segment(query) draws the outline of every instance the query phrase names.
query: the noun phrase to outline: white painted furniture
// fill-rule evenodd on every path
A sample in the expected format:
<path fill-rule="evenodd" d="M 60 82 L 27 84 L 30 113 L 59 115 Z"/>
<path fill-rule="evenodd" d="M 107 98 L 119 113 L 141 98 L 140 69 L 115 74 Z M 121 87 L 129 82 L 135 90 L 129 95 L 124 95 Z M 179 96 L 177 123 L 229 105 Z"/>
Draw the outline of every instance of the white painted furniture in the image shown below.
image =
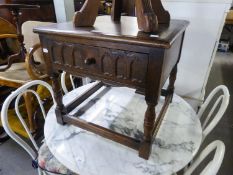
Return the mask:
<path fill-rule="evenodd" d="M 68 92 L 68 90 L 66 84 L 66 72 L 63 72 L 61 75 L 61 86 L 64 93 L 67 94 Z M 73 80 L 73 76 L 71 75 L 69 75 L 69 79 L 71 83 L 73 89 L 75 89 L 75 85 Z"/>
<path fill-rule="evenodd" d="M 217 175 L 218 172 L 220 168 L 224 157 L 225 151 L 225 146 L 223 142 L 218 140 L 217 140 L 213 142 L 206 147 L 194 161 L 190 166 L 185 172 L 184 175 L 191 175 L 198 167 L 202 162 L 211 152 L 215 150 L 214 158 L 213 158 L 201 172 L 200 175 Z"/>
<path fill-rule="evenodd" d="M 66 84 L 66 72 L 63 72 L 61 75 L 61 86 L 64 93 L 67 94 L 68 92 L 68 90 Z M 73 81 L 74 76 L 70 75 L 69 74 L 69 79 L 72 86 L 72 90 L 73 89 L 77 88 L 75 86 L 74 79 Z M 91 79 L 89 78 L 82 78 L 82 82 L 84 86 L 85 85 L 91 82 Z"/>
<path fill-rule="evenodd" d="M 46 143 L 53 154 L 59 161 L 73 171 L 82 175 L 133 175 L 144 175 L 155 174 L 166 175 L 174 173 L 181 169 L 193 159 L 194 153 L 198 151 L 200 145 L 202 140 L 202 131 L 199 119 L 193 109 L 179 96 L 175 95 L 173 101 L 170 105 L 164 120 L 153 144 L 152 152 L 148 161 L 140 158 L 136 150 L 131 149 L 122 145 L 81 129 L 77 127 L 68 125 L 61 126 L 56 122 L 55 111 L 54 107 L 51 108 L 47 115 L 45 123 L 44 131 Z M 143 117 L 141 117 L 146 109 L 146 105 L 143 95 L 135 94 L 135 90 L 123 87 L 119 88 L 113 87 L 103 87 L 70 113 L 73 115 L 74 113 L 81 118 L 104 127 L 110 128 L 116 132 L 135 138 L 139 138 L 143 136 Z M 74 90 L 64 96 L 63 101 L 65 105 L 71 101 L 89 88 L 95 84 L 91 83 Z M 164 99 L 161 97 L 157 110 L 161 110 Z"/>
<path fill-rule="evenodd" d="M 200 120 L 203 121 L 202 124 L 203 135 L 202 138 L 202 144 L 208 135 L 217 125 L 223 116 L 228 106 L 230 97 L 229 91 L 227 87 L 223 85 L 221 85 L 212 90 L 211 92 L 208 96 L 205 101 L 201 106 L 199 110 L 197 115 Z M 185 169 L 186 169 L 190 166 L 188 165 Z M 193 154 L 196 155 L 196 153 Z M 213 100 L 216 99 L 215 101 Z"/>
<path fill-rule="evenodd" d="M 46 144 L 47 143 L 44 143 L 39 147 L 37 143 L 31 133 L 22 115 L 21 114 L 19 109 L 20 101 L 24 93 L 32 93 L 33 95 L 37 100 L 43 116 L 45 118 L 46 115 L 45 110 L 43 106 L 43 103 L 39 96 L 34 90 L 30 89 L 30 88 L 35 86 L 42 85 L 47 88 L 52 96 L 53 102 L 55 103 L 52 87 L 47 83 L 43 81 L 39 80 L 35 80 L 23 85 L 15 91 L 12 92 L 7 98 L 4 103 L 2 107 L 1 114 L 1 119 L 3 127 L 7 134 L 16 142 L 29 154 L 32 159 L 32 162 L 35 168 L 37 168 L 38 172 L 39 175 L 45 174 L 48 175 L 59 174 L 59 173 L 71 175 L 69 170 L 63 165 L 54 158 L 50 152 Z M 15 109 L 17 116 L 27 133 L 32 144 L 28 144 L 28 142 L 26 142 L 13 131 L 10 126 L 8 120 L 8 110 L 10 106 L 10 104 L 15 101 Z"/>
<path fill-rule="evenodd" d="M 230 95 L 227 87 L 223 85 L 219 85 L 221 86 L 216 87 L 209 95 L 201 107 L 198 113 L 198 117 L 201 119 L 204 118 L 202 126 L 203 132 L 203 142 L 206 137 L 216 126 L 224 114 L 227 108 L 229 103 Z M 211 102 L 213 102 L 214 96 L 216 99 L 215 103 L 213 103 L 213 107 L 210 107 Z M 210 110 L 207 114 L 205 113 L 209 106 Z M 217 94 L 218 96 L 218 98 L 216 98 Z M 217 111 L 215 110 L 218 109 Z"/>
<path fill-rule="evenodd" d="M 170 13 L 172 18 L 177 19 L 185 19 L 191 22 L 186 31 L 182 53 L 181 60 L 178 67 L 178 71 L 177 80 L 175 84 L 177 94 L 183 97 L 195 108 L 202 103 L 205 93 L 205 89 L 206 85 L 213 62 L 218 44 L 225 20 L 228 11 L 231 5 L 232 0 L 162 0 L 165 7 Z"/>

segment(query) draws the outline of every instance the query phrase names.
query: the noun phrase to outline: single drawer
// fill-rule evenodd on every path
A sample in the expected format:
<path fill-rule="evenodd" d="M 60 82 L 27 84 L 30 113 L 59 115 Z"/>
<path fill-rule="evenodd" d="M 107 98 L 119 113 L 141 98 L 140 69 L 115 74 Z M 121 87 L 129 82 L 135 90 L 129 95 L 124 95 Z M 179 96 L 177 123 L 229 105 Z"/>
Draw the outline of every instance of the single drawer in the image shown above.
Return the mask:
<path fill-rule="evenodd" d="M 72 43 L 66 44 L 55 41 L 51 46 L 51 54 L 54 65 L 55 64 L 63 65 L 67 71 L 68 67 L 75 68 L 75 73 L 79 72 L 83 74 L 90 75 L 94 75 L 98 78 L 108 79 L 112 81 L 116 80 L 119 82 L 132 84 L 139 85 L 144 83 L 146 77 L 148 62 L 148 55 L 146 54 L 132 52 L 120 50 L 99 47 L 87 46 L 89 45 L 75 44 Z"/>

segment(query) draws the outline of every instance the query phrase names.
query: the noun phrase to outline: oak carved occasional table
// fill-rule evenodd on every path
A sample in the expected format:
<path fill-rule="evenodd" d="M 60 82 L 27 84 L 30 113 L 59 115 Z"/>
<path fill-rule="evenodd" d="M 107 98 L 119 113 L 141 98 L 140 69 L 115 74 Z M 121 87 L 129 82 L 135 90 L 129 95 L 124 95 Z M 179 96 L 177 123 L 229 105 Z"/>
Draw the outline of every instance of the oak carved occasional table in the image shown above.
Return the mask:
<path fill-rule="evenodd" d="M 139 151 L 139 156 L 145 159 L 149 159 L 152 144 L 154 136 L 157 132 L 171 100 L 174 90 L 174 83 L 176 78 L 177 66 L 181 54 L 184 32 L 189 22 L 181 20 L 171 20 L 169 24 L 161 24 L 157 26 L 156 32 L 146 33 L 138 29 L 138 18 L 123 16 L 120 21 L 113 21 L 110 16 L 99 16 L 92 27 L 78 27 L 71 22 L 56 24 L 50 26 L 34 28 L 34 32 L 39 33 L 47 66 L 47 72 L 52 80 L 57 104 L 56 111 L 57 121 L 61 124 L 72 124 L 89 131 L 122 144 Z M 136 89 L 136 92 L 145 95 L 147 107 L 144 118 L 144 135 L 142 139 L 133 138 L 81 119 L 69 113 L 104 85 L 113 86 L 124 86 Z M 59 75 L 63 70 L 75 76 L 89 77 L 100 82 L 75 99 L 69 104 L 64 106 L 62 102 L 62 92 L 59 83 Z M 155 109 L 161 94 L 167 97 L 160 113 L 156 114 Z M 165 90 L 161 89 L 169 77 L 169 87 Z"/>

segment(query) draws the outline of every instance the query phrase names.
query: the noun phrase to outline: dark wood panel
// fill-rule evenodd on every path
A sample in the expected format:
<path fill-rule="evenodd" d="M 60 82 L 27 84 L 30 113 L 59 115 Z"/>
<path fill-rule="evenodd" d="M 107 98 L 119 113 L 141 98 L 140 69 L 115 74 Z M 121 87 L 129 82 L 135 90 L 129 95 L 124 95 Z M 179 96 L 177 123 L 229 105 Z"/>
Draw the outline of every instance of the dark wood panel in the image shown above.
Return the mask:
<path fill-rule="evenodd" d="M 129 84 L 133 84 L 134 87 L 142 87 L 145 82 L 145 78 L 147 73 L 148 59 L 148 55 L 146 54 L 132 52 L 105 48 L 89 46 L 79 44 L 65 43 L 58 41 L 47 41 L 50 42 L 52 59 L 56 68 L 58 69 L 62 66 L 66 67 L 68 72 L 69 72 L 73 69 L 79 70 L 80 73 L 89 75 L 90 73 L 94 74 L 102 79 L 110 79 L 114 80 L 117 79 L 117 82 Z"/>
<path fill-rule="evenodd" d="M 0 0 L 0 3 L 3 4 L 21 4 L 36 5 L 40 5 L 40 9 L 30 10 L 32 9 L 25 9 L 21 10 L 22 14 L 22 15 L 20 18 L 20 23 L 22 23 L 29 20 L 45 21 L 50 22 L 56 22 L 56 18 L 55 11 L 54 7 L 53 0 Z M 7 10 L 1 9 L 0 13 L 0 17 L 2 17 L 5 19 L 6 19 L 12 23 L 13 21 L 11 13 Z"/>

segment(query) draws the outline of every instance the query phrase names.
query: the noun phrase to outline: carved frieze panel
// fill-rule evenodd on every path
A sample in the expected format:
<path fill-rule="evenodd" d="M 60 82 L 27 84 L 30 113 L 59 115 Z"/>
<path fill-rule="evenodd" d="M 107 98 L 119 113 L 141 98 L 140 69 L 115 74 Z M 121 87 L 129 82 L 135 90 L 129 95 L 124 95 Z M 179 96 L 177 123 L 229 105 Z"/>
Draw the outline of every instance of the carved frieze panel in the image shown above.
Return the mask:
<path fill-rule="evenodd" d="M 75 68 L 81 71 L 84 70 L 89 72 L 92 74 L 98 74 L 107 78 L 111 78 L 118 79 L 123 81 L 127 81 L 130 83 L 135 83 L 137 84 L 144 83 L 147 71 L 148 61 L 148 55 L 146 54 L 132 52 L 120 50 L 105 48 L 101 48 L 97 47 L 78 44 L 67 43 L 63 44 L 56 41 L 52 43 L 51 49 L 52 53 L 52 57 L 53 63 Z"/>

